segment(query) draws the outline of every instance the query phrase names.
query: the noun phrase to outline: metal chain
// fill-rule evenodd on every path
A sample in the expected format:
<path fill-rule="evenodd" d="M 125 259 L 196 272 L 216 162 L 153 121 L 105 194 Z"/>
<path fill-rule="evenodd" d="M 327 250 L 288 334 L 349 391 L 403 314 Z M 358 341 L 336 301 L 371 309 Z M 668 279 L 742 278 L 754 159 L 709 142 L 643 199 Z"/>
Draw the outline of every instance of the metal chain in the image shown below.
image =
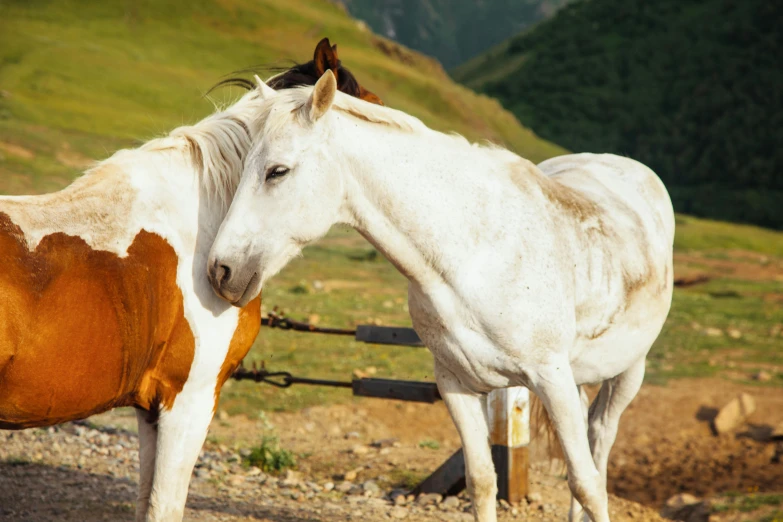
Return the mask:
<path fill-rule="evenodd" d="M 307 323 L 295 321 L 285 317 L 284 313 L 278 313 L 278 309 L 276 306 L 272 311 L 268 313 L 267 317 L 262 318 L 261 325 L 273 328 L 277 328 L 283 330 L 291 330 L 303 332 L 323 333 L 326 334 L 356 336 L 356 329 L 344 329 L 324 327 L 319 327 Z"/>
<path fill-rule="evenodd" d="M 241 366 L 233 373 L 232 378 L 236 380 L 251 380 L 255 382 L 263 382 L 281 388 L 287 388 L 294 384 L 302 384 L 340 387 L 349 388 L 353 386 L 352 382 L 312 379 L 293 376 L 290 372 L 282 371 L 274 372 L 270 372 L 265 369 L 265 364 L 263 361 L 260 370 L 254 362 L 252 370 Z"/>

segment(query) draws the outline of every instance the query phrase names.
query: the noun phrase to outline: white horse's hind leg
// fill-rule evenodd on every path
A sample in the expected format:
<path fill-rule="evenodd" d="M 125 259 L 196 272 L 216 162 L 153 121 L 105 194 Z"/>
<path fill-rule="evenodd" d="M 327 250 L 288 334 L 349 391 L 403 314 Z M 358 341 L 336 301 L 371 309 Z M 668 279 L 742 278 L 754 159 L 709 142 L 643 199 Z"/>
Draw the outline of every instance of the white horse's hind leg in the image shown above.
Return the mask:
<path fill-rule="evenodd" d="M 569 485 L 572 493 L 595 522 L 609 522 L 607 496 L 605 483 L 595 465 L 590 451 L 580 395 L 567 359 L 559 363 L 538 370 L 534 380 L 534 390 L 545 405 L 558 436 L 566 459 Z"/>
<path fill-rule="evenodd" d="M 569 522 L 581 522 L 588 517 L 587 516 L 583 508 L 572 493 L 571 498 L 571 504 L 569 512 Z M 586 391 L 583 386 L 578 386 L 582 408 L 582 410 L 585 426 L 588 426 L 589 399 Z"/>
<path fill-rule="evenodd" d="M 189 394 L 183 392 L 178 395 L 171 410 L 161 412 L 158 424 L 158 439 L 153 484 L 147 521 L 152 522 L 182 520 L 192 471 L 204 442 L 213 413 L 214 401 L 214 388 L 205 388 Z"/>
<path fill-rule="evenodd" d="M 136 412 L 139 436 L 139 449 L 140 471 L 139 486 L 136 510 L 136 522 L 143 522 L 146 520 L 153 481 L 157 441 L 157 427 L 152 423 L 148 422 L 149 413 L 138 408 Z"/>
<path fill-rule="evenodd" d="M 475 519 L 479 522 L 493 522 L 497 520 L 496 507 L 497 481 L 489 443 L 489 431 L 482 396 L 467 390 L 453 374 L 436 361 L 434 372 L 440 393 L 458 430 L 464 450 L 467 488 L 472 500 Z"/>
<path fill-rule="evenodd" d="M 589 417 L 589 438 L 594 461 L 605 483 L 606 482 L 609 454 L 615 440 L 621 415 L 639 391 L 643 381 L 645 370 L 645 357 L 643 357 L 627 370 L 614 378 L 604 382 L 600 391 L 590 408 Z"/>

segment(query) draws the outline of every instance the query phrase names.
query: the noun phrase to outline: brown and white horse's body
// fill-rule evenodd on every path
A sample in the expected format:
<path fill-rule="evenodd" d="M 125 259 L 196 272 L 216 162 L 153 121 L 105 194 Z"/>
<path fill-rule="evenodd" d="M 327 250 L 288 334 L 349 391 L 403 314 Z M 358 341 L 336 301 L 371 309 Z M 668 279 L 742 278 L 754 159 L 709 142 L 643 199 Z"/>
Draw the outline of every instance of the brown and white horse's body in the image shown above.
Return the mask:
<path fill-rule="evenodd" d="M 138 519 L 168 520 L 181 518 L 191 473 L 212 417 L 221 386 L 248 351 L 260 327 L 260 299 L 239 310 L 230 308 L 214 295 L 203 274 L 207 253 L 220 223 L 250 138 L 251 121 L 261 101 L 251 92 L 228 111 L 136 150 L 120 151 L 61 192 L 39 196 L 0 198 L 0 374 L 0 428 L 15 429 L 50 425 L 87 416 L 119 406 L 138 407 L 141 471 Z"/>
<path fill-rule="evenodd" d="M 256 122 L 263 100 L 255 88 L 232 106 L 191 127 L 182 127 L 135 150 L 118 151 L 61 192 L 38 196 L 0 197 L 0 429 L 19 429 L 57 424 L 121 406 L 137 407 L 140 444 L 140 485 L 137 520 L 181 520 L 191 473 L 206 436 L 222 386 L 251 347 L 260 327 L 260 297 L 238 310 L 216 296 L 205 277 L 207 256 L 241 174 L 244 157 L 256 132 Z M 349 94 L 369 96 L 341 66 L 326 38 L 317 47 L 314 61 L 297 68 L 313 66 L 312 79 L 299 71 L 292 82 L 316 81 L 325 67 L 352 79 Z M 285 73 L 276 77 L 277 87 L 285 88 Z"/>

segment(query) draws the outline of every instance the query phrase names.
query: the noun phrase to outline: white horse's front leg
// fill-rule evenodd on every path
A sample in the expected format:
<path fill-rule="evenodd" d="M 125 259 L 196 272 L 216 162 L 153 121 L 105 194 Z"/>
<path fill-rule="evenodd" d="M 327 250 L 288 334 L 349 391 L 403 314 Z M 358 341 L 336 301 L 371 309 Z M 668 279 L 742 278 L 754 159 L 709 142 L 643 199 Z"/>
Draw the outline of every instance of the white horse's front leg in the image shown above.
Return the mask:
<path fill-rule="evenodd" d="M 139 440 L 139 451 L 140 471 L 139 486 L 136 510 L 136 522 L 143 522 L 147 519 L 147 515 L 154 474 L 157 440 L 157 426 L 153 423 L 148 422 L 151 413 L 137 408 L 136 413 L 138 426 Z"/>
<path fill-rule="evenodd" d="M 496 511 L 497 480 L 490 449 L 488 424 L 481 395 L 468 391 L 451 372 L 436 361 L 434 372 L 440 393 L 458 430 L 462 443 L 465 460 L 467 489 L 472 499 L 475 519 L 479 522 L 495 522 L 497 518 Z"/>
<path fill-rule="evenodd" d="M 545 406 L 558 436 L 566 459 L 569 486 L 574 496 L 594 522 L 609 522 L 606 484 L 594 463 L 589 445 L 582 401 L 567 359 L 563 360 L 543 368 L 538 368 L 533 380 L 533 388 Z"/>
<path fill-rule="evenodd" d="M 153 485 L 147 518 L 147 522 L 180 521 L 183 517 L 191 474 L 207 434 L 208 427 L 212 418 L 215 401 L 214 388 L 206 388 L 189 393 L 179 393 L 171 410 L 161 412 L 158 423 L 158 436 Z"/>

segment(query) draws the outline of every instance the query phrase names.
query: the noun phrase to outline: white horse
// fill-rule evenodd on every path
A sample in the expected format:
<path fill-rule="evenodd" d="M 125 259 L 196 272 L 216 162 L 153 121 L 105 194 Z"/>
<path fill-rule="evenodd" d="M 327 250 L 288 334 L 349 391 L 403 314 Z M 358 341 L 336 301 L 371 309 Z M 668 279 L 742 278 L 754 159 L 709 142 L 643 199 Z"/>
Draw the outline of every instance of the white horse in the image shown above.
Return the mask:
<path fill-rule="evenodd" d="M 491 389 L 524 385 L 540 396 L 564 450 L 572 496 L 571 521 L 587 516 L 598 522 L 608 521 L 606 478 L 608 456 L 618 428 L 619 417 L 642 385 L 646 356 L 663 325 L 671 304 L 674 215 L 666 189 L 651 170 L 632 160 L 611 155 L 580 154 L 554 158 L 536 166 L 510 152 L 495 147 L 471 145 L 461 137 L 437 133 L 405 113 L 364 103 L 335 92 L 335 82 L 328 72 L 313 87 L 280 92 L 262 89 L 268 103 L 263 109 L 261 138 L 248 155 L 240 185 L 210 253 L 209 276 L 217 293 L 241 307 L 304 246 L 323 236 L 334 223 L 349 224 L 367 238 L 409 279 L 409 306 L 415 329 L 434 354 L 437 384 L 460 434 L 465 452 L 468 485 L 477 521 L 496 520 L 496 483 L 482 398 Z M 582 409 L 579 384 L 604 382 L 588 413 Z"/>

